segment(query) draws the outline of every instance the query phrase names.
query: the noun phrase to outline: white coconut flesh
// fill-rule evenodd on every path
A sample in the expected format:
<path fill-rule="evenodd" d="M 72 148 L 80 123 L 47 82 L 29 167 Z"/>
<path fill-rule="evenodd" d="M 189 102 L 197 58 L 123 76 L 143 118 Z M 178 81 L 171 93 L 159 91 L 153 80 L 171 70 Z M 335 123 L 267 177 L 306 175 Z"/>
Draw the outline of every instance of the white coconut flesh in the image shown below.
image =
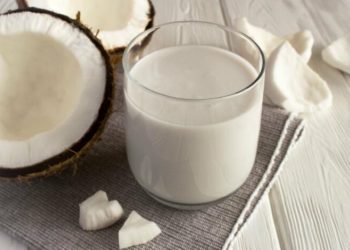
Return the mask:
<path fill-rule="evenodd" d="M 22 140 L 26 140 L 37 134 L 50 131 L 69 117 L 78 101 L 82 86 L 82 72 L 78 61 L 70 51 L 63 45 L 52 38 L 45 35 L 28 32 L 11 35 L 0 35 L 0 70 L 1 74 L 0 85 L 0 119 L 2 122 L 0 125 L 0 139 L 13 141 Z M 64 64 L 64 68 L 59 66 Z"/>
<path fill-rule="evenodd" d="M 99 31 L 98 35 L 106 49 L 112 49 L 120 47 L 124 47 L 130 42 L 132 38 L 145 29 L 149 22 L 149 14 L 151 7 L 148 0 L 88 0 L 90 1 L 82 0 L 26 0 L 28 6 L 46 9 L 69 16 L 74 19 L 79 11 L 80 13 L 81 22 L 90 28 L 94 32 Z"/>
<path fill-rule="evenodd" d="M 53 157 L 68 149 L 82 138 L 96 119 L 104 96 L 106 77 L 106 69 L 105 62 L 100 52 L 93 43 L 81 30 L 62 20 L 43 13 L 22 12 L 0 16 L 0 166 L 11 169 L 33 165 Z"/>

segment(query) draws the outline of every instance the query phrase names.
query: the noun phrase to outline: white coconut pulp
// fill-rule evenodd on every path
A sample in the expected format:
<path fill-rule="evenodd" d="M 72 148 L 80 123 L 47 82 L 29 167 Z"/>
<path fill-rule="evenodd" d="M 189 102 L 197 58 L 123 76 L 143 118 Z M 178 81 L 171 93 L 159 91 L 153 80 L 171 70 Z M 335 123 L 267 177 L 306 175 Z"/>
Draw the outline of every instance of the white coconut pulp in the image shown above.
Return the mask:
<path fill-rule="evenodd" d="M 106 49 L 112 49 L 118 47 L 125 47 L 134 36 L 143 31 L 149 22 L 150 5 L 148 0 L 88 0 L 90 1 L 82 0 L 26 0 L 28 6 L 46 9 L 69 16 L 74 19 L 79 11 L 81 15 L 81 21 L 95 32 L 99 31 L 98 35 Z"/>
<path fill-rule="evenodd" d="M 106 77 L 106 68 L 104 60 L 100 52 L 86 35 L 79 29 L 62 20 L 43 13 L 23 12 L 0 16 L 0 166 L 7 168 L 15 168 L 33 165 L 55 156 L 69 148 L 83 137 L 97 117 L 104 96 Z"/>
<path fill-rule="evenodd" d="M 300 31 L 296 33 L 282 38 L 277 36 L 262 28 L 254 26 L 248 22 L 248 18 L 237 18 L 235 24 L 235 28 L 239 31 L 244 33 L 254 39 L 262 49 L 267 59 L 273 51 L 278 47 L 285 41 L 289 41 L 289 42 L 294 48 L 305 62 L 308 62 L 311 56 L 312 52 L 312 48 L 314 43 L 314 39 L 312 33 L 308 30 Z"/>
<path fill-rule="evenodd" d="M 129 216 L 120 230 L 118 234 L 119 240 L 119 249 L 123 249 L 134 246 L 147 243 L 156 237 L 161 234 L 161 230 L 158 225 L 154 222 L 148 220 L 139 215 L 136 211 L 132 211 Z"/>
<path fill-rule="evenodd" d="M 3 121 L 0 125 L 0 138 L 4 140 L 15 141 L 21 141 L 29 139 L 34 135 L 51 130 L 58 124 L 66 120 L 77 104 L 82 86 L 82 72 L 78 61 L 71 52 L 60 43 L 50 37 L 40 34 L 29 32 L 10 35 L 0 35 L 0 71 L 3 73 L 0 81 L 0 96 L 1 100 L 0 111 L 0 120 Z M 59 65 L 65 65 L 61 68 Z"/>
<path fill-rule="evenodd" d="M 350 34 L 347 35 L 338 39 L 322 50 L 322 59 L 326 62 L 333 67 L 337 68 L 342 71 L 347 73 L 350 74 L 350 56 L 349 58 L 350 52 Z"/>
<path fill-rule="evenodd" d="M 304 113 L 307 112 L 312 112 L 330 107 L 332 104 L 332 94 L 326 82 L 303 61 L 296 51 L 288 42 L 283 42 L 271 55 L 268 61 L 268 65 L 266 73 L 266 79 L 265 92 L 273 103 L 291 111 Z"/>
<path fill-rule="evenodd" d="M 117 200 L 113 200 L 109 201 L 106 192 L 100 190 L 79 205 L 80 209 L 79 223 L 82 228 L 89 231 L 102 229 L 111 226 L 123 216 L 123 209 Z"/>

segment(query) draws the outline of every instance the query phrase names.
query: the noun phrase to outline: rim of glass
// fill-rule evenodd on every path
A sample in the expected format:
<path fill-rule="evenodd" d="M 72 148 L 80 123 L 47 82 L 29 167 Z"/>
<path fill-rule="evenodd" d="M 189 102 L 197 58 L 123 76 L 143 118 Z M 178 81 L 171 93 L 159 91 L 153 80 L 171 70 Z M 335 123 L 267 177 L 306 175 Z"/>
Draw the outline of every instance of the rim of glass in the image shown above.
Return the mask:
<path fill-rule="evenodd" d="M 155 26 L 144 31 L 135 36 L 129 43 L 125 49 L 123 53 L 122 60 L 122 65 L 124 69 L 124 73 L 132 82 L 136 84 L 144 90 L 153 94 L 180 101 L 195 102 L 199 102 L 229 98 L 240 95 L 248 91 L 253 88 L 259 81 L 262 77 L 264 73 L 266 65 L 264 53 L 258 44 L 249 36 L 241 32 L 237 31 L 232 28 L 217 23 L 202 21 L 190 20 L 188 21 L 176 21 L 164 23 L 160 25 Z M 262 61 L 260 70 L 256 78 L 249 84 L 243 88 L 235 92 L 230 93 L 222 96 L 205 98 L 199 98 L 195 99 L 191 98 L 183 98 L 164 94 L 147 87 L 134 78 L 130 74 L 131 69 L 127 61 L 127 57 L 131 49 L 136 43 L 137 40 L 142 36 L 146 36 L 165 26 L 175 25 L 177 24 L 199 24 L 204 25 L 213 26 L 228 32 L 238 34 L 245 38 L 255 46 L 258 50 Z"/>

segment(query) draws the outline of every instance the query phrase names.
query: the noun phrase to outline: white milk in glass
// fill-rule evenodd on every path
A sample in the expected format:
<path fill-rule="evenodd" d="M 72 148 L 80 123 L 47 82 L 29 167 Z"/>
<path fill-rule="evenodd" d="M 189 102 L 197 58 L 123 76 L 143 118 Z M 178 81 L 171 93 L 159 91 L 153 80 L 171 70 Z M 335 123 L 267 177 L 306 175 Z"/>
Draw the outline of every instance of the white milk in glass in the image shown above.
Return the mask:
<path fill-rule="evenodd" d="M 215 201 L 232 193 L 246 180 L 254 163 L 257 147 L 260 126 L 262 94 L 258 91 L 253 91 L 249 94 L 234 94 L 251 84 L 257 77 L 257 71 L 244 59 L 238 55 L 223 49 L 207 46 L 190 45 L 165 48 L 151 53 L 140 60 L 131 68 L 126 91 L 126 117 L 127 151 L 128 159 L 133 173 L 142 187 L 157 197 L 171 202 L 187 204 L 199 204 Z"/>

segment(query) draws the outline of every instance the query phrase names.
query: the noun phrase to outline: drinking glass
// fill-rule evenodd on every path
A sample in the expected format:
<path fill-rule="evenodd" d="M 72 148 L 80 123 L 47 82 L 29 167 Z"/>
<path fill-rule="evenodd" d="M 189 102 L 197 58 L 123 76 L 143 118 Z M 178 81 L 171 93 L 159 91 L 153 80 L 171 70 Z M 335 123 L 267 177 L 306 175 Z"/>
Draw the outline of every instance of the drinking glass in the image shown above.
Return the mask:
<path fill-rule="evenodd" d="M 231 28 L 212 23 L 195 21 L 184 21 L 164 24 L 147 30 L 133 39 L 125 50 L 123 57 L 125 110 L 126 144 L 128 161 L 132 172 L 140 186 L 152 197 L 163 204 L 182 209 L 198 209 L 221 201 L 237 190 L 248 177 L 254 164 L 259 137 L 264 81 L 265 59 L 262 51 L 253 39 Z M 254 74 L 250 80 L 242 81 L 245 72 L 232 62 L 232 66 L 221 62 L 216 51 L 238 60 Z M 187 75 L 200 78 L 207 84 L 199 88 L 201 83 L 197 83 L 197 88 L 191 89 L 191 81 L 180 78 Z M 181 79 L 178 92 L 165 92 L 177 79 Z M 198 65 L 183 66 L 194 60 L 198 60 Z M 171 54 L 161 60 L 161 51 Z M 165 65 L 174 65 L 167 71 L 161 71 Z M 209 68 L 208 72 L 200 72 L 201 68 Z M 230 79 L 231 69 L 237 71 Z M 181 54 L 187 55 L 186 60 L 181 60 Z M 222 71 L 224 72 L 216 75 L 213 73 Z M 185 53 L 183 49 L 187 49 L 189 54 Z M 203 53 L 199 53 L 199 49 L 203 49 Z M 226 86 L 234 86 L 226 90 Z M 200 92 L 206 95 L 196 95 Z"/>

